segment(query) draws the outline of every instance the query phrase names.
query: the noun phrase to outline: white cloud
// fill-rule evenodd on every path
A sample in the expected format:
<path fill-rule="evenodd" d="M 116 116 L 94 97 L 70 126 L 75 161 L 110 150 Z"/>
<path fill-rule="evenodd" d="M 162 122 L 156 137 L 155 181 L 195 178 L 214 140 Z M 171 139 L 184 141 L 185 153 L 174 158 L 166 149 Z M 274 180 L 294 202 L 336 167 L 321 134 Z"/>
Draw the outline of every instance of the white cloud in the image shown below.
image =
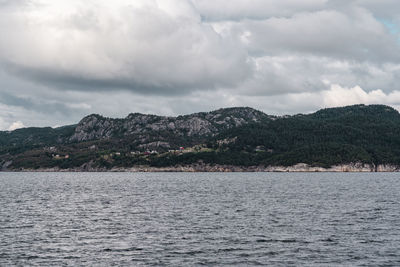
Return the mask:
<path fill-rule="evenodd" d="M 348 88 L 342 87 L 338 85 L 332 85 L 330 89 L 321 93 L 323 106 L 329 107 L 333 107 L 347 105 L 360 104 L 358 103 L 369 104 L 373 104 L 386 103 L 390 102 L 387 95 L 381 90 L 376 90 L 369 92 L 364 91 L 361 87 L 357 86 L 352 88 Z"/>
<path fill-rule="evenodd" d="M 383 104 L 392 106 L 399 110 L 400 110 L 400 91 L 395 90 L 389 93 L 386 93 L 379 89 L 370 91 L 366 91 L 359 86 L 351 87 L 346 87 L 336 84 L 331 84 L 329 89 L 321 91 L 302 93 L 294 93 L 276 97 L 266 97 L 270 99 L 275 99 L 277 106 L 286 107 L 291 107 L 289 108 L 295 112 L 290 112 L 288 113 L 311 112 L 321 108 L 336 107 L 358 104 Z M 281 112 L 281 114 L 285 114 L 285 112 Z"/>
<path fill-rule="evenodd" d="M 19 75 L 44 83 L 62 85 L 68 89 L 88 90 L 93 89 L 121 87 L 144 93 L 154 92 L 160 94 L 166 94 L 204 88 L 210 88 L 221 85 L 234 86 L 246 77 L 252 69 L 248 64 L 246 50 L 230 39 L 225 39 L 216 33 L 211 26 L 201 23 L 199 14 L 188 2 L 179 0 L 157 1 L 133 1 L 121 0 L 117 2 L 76 0 L 75 1 L 31 0 L 36 6 L 11 12 L 0 8 L 0 34 L 8 38 L 0 38 L 0 63 Z M 29 43 L 29 50 L 24 46 Z"/>
<path fill-rule="evenodd" d="M 17 129 L 23 128 L 26 126 L 20 121 L 18 121 L 13 123 L 9 126 L 8 131 L 13 131 Z"/>
<path fill-rule="evenodd" d="M 131 112 L 153 113 L 167 115 L 176 115 L 231 106 L 251 106 L 272 114 L 282 114 L 314 111 L 324 107 L 362 103 L 380 103 L 398 107 L 400 102 L 400 50 L 399 33 L 385 25 L 386 21 L 395 28 L 400 24 L 399 6 L 396 0 L 379 1 L 367 0 L 233 0 L 228 2 L 220 0 L 29 0 L 0 0 L 0 35 L 8 38 L 0 38 L 0 129 L 6 129 L 15 122 L 23 121 L 26 126 L 70 125 L 89 113 L 100 113 L 107 116 L 122 117 Z"/>

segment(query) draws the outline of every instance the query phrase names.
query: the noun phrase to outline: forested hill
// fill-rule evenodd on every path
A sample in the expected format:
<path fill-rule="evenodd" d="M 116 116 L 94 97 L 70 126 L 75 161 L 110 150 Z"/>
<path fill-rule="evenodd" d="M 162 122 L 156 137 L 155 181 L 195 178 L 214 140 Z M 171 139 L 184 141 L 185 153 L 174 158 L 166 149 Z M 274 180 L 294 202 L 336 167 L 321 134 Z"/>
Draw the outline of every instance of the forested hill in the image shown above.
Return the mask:
<path fill-rule="evenodd" d="M 301 162 L 314 166 L 328 167 L 340 164 L 355 163 L 400 165 L 400 114 L 393 108 L 382 105 L 356 105 L 347 107 L 324 109 L 311 114 L 278 117 L 268 115 L 250 108 L 232 108 L 177 117 L 167 117 L 134 113 L 123 119 L 106 118 L 99 115 L 89 115 L 76 125 L 67 126 L 55 129 L 49 128 L 31 128 L 21 129 L 11 132 L 0 132 L 0 167 L 4 170 L 35 169 L 40 168 L 62 168 L 109 169 L 115 167 L 151 166 L 156 167 L 197 164 L 247 166 L 291 166 Z"/>
<path fill-rule="evenodd" d="M 222 150 L 233 151 L 245 151 L 249 153 L 256 150 L 262 152 L 255 162 L 270 165 L 293 165 L 299 162 L 326 167 L 338 164 L 360 162 L 374 164 L 400 164 L 400 114 L 391 107 L 380 105 L 357 105 L 340 108 L 325 109 L 309 115 L 298 115 L 269 121 L 236 128 L 232 131 L 221 134 L 218 138 L 236 141 L 222 146 Z"/>

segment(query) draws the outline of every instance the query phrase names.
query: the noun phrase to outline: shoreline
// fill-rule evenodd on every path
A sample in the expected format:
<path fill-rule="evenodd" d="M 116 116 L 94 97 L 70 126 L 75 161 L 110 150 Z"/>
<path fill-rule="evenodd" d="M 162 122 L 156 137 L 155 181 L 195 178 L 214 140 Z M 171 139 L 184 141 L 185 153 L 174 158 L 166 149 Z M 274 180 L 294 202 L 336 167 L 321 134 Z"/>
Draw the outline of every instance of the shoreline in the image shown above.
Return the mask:
<path fill-rule="evenodd" d="M 85 166 L 74 168 L 63 169 L 57 168 L 20 169 L 16 170 L 10 169 L 1 170 L 1 172 L 130 172 L 135 173 L 144 172 L 240 172 L 309 172 L 363 172 L 367 173 L 380 172 L 400 172 L 400 166 L 390 165 L 377 165 L 377 166 L 368 164 L 356 163 L 336 165 L 329 168 L 317 167 L 302 163 L 291 166 L 251 166 L 247 167 L 227 165 L 214 165 L 198 164 L 181 166 L 161 167 L 136 166 L 127 168 L 123 167 L 115 167 L 110 169 Z"/>

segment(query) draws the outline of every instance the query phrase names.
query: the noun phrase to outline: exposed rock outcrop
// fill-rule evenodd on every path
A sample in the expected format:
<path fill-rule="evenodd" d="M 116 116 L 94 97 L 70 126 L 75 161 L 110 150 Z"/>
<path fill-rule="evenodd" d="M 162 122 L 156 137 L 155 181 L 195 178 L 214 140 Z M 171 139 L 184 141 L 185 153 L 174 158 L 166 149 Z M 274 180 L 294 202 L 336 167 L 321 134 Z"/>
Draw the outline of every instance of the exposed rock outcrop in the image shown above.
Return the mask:
<path fill-rule="evenodd" d="M 110 169 L 93 167 L 90 163 L 77 168 L 63 169 L 57 168 L 38 169 L 34 170 L 30 169 L 19 170 L 17 171 L 36 172 L 400 172 L 400 166 L 388 165 L 381 165 L 375 166 L 367 164 L 356 163 L 333 166 L 329 168 L 315 167 L 302 163 L 291 166 L 252 166 L 246 167 L 240 166 L 211 164 L 201 164 L 181 165 L 166 167 L 159 167 L 137 166 L 128 168 L 116 167 Z"/>
<path fill-rule="evenodd" d="M 228 109 L 222 109 L 211 112 L 197 113 L 184 116 L 172 117 L 168 117 L 152 115 L 146 115 L 137 113 L 131 114 L 123 119 L 118 119 L 106 118 L 96 114 L 90 115 L 82 119 L 76 127 L 74 134 L 70 137 L 70 141 L 78 142 L 99 139 L 104 139 L 114 137 L 159 132 L 168 132 L 174 135 L 191 137 L 196 136 L 213 136 L 221 131 L 246 124 L 252 122 L 257 122 L 264 120 L 272 119 L 272 117 L 251 108 L 230 108 Z"/>

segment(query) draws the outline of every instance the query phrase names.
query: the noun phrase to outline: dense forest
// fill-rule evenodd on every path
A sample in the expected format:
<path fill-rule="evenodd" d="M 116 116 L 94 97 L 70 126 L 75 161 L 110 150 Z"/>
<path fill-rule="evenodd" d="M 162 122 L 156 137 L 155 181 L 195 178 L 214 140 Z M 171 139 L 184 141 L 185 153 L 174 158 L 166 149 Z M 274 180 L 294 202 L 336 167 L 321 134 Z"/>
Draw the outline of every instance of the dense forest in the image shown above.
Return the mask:
<path fill-rule="evenodd" d="M 107 134 L 93 139 L 78 141 L 70 139 L 79 129 L 86 125 L 73 125 L 55 129 L 49 128 L 32 128 L 22 129 L 11 132 L 0 132 L 0 160 L 3 170 L 11 170 L 49 168 L 58 168 L 65 169 L 86 166 L 108 169 L 115 167 L 150 166 L 157 167 L 197 164 L 215 164 L 241 166 L 291 166 L 301 162 L 312 166 L 327 167 L 348 163 L 385 164 L 400 165 L 400 114 L 393 108 L 381 105 L 356 105 L 347 107 L 324 109 L 312 114 L 276 117 L 266 115 L 249 108 L 222 110 L 213 113 L 212 119 L 207 119 L 207 113 L 186 118 L 180 116 L 176 119 L 200 125 L 196 129 L 204 134 L 194 134 L 191 128 L 163 127 L 164 120 L 156 121 L 158 127 L 147 127 L 146 122 L 140 126 L 149 130 L 136 130 L 131 133 L 125 133 L 121 125 L 117 135 Z M 252 112 L 252 116 L 248 117 L 245 112 Z M 220 121 L 228 123 L 223 128 Z M 92 126 L 85 134 L 93 132 Z M 98 125 L 94 128 L 98 131 L 102 127 Z M 171 123 L 172 119 L 168 118 L 165 123 Z"/>

